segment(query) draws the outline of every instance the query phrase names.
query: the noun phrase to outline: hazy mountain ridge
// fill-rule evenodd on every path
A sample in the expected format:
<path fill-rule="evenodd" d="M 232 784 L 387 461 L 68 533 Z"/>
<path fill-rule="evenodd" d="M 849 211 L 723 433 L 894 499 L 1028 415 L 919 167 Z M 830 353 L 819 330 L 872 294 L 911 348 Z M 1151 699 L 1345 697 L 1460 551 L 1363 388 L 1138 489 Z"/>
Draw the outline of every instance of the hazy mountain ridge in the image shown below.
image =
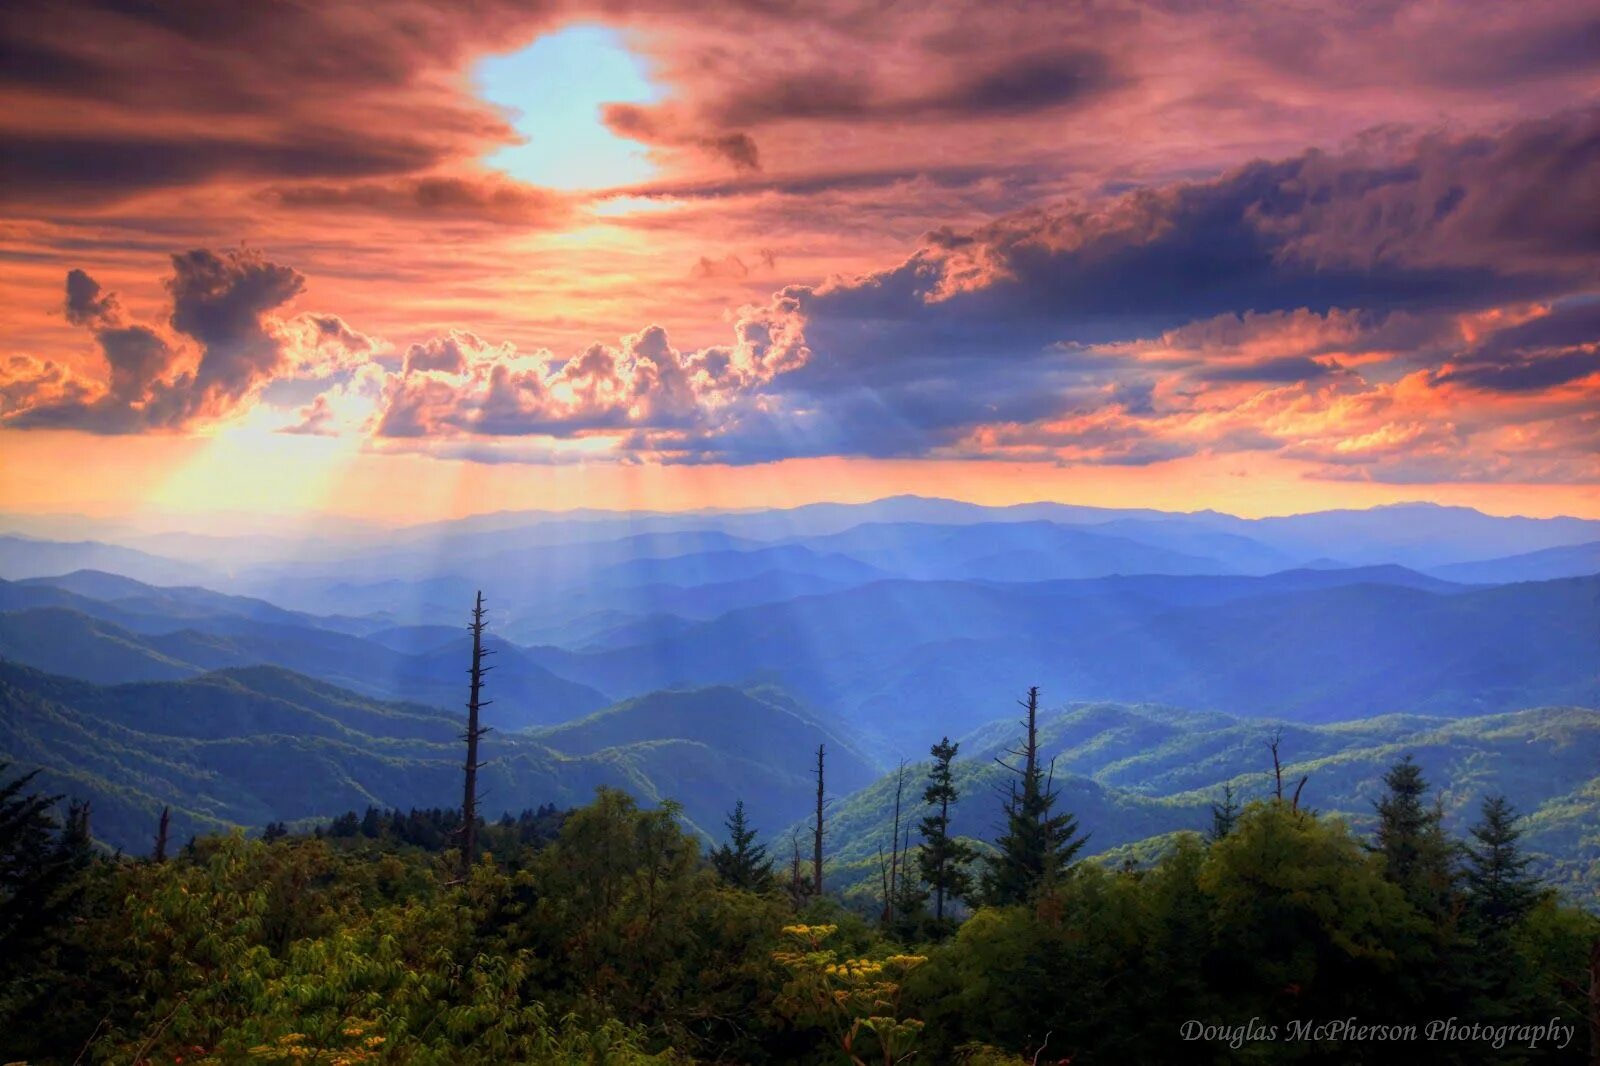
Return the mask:
<path fill-rule="evenodd" d="M 411 780 L 436 804 L 454 803 L 469 643 L 461 625 L 476 590 L 488 593 L 496 763 L 491 801 L 580 802 L 597 782 L 619 783 L 647 801 L 680 798 L 693 824 L 716 833 L 726 806 L 741 794 L 771 830 L 802 817 L 809 804 L 809 752 L 825 742 L 837 759 L 829 778 L 843 803 L 841 833 L 868 832 L 884 785 L 874 771 L 946 734 L 965 735 L 976 765 L 1007 744 L 1008 690 L 1031 683 L 1078 707 L 1045 723 L 1061 785 L 1103 852 L 1200 825 L 1222 780 L 1259 790 L 1263 718 L 1282 719 L 1285 752 L 1310 774 L 1309 802 L 1362 814 L 1362 784 L 1406 743 L 1424 747 L 1461 789 L 1530 778 L 1528 823 L 1572 863 L 1600 846 L 1585 825 L 1595 789 L 1563 759 L 1590 743 L 1587 722 L 1560 710 L 1542 734 L 1530 705 L 1593 705 L 1599 669 L 1600 521 L 1490 517 L 1468 509 L 1415 505 L 1259 519 L 1039 503 L 997 508 L 902 496 L 870 503 L 753 511 L 488 515 L 398 530 L 326 523 L 300 559 L 292 533 L 168 536 L 85 524 L 69 543 L 0 537 L 0 585 L 0 655 L 60 676 L 9 674 L 15 719 L 0 753 L 48 766 L 56 787 L 107 798 L 135 843 L 164 796 L 195 826 L 325 814 L 375 801 L 412 803 L 400 790 Z M 272 789 L 298 790 L 283 768 L 298 762 L 318 809 L 282 806 Z M 154 555 L 167 543 L 186 559 Z"/>
<path fill-rule="evenodd" d="M 1227 783 L 1240 803 L 1270 795 L 1274 787 L 1268 740 L 1279 739 L 1286 789 L 1307 778 L 1301 801 L 1308 807 L 1344 816 L 1363 829 L 1370 824 L 1384 771 L 1407 753 L 1414 756 L 1428 778 L 1441 786 L 1448 826 L 1460 833 L 1471 823 L 1485 794 L 1505 794 L 1523 817 L 1529 847 L 1556 882 L 1576 887 L 1600 870 L 1600 711 L 1576 707 L 1547 707 L 1463 720 L 1396 717 L 1311 726 L 1188 712 L 1165 706 L 1081 703 L 1040 716 L 1041 756 L 1052 764 L 1059 809 L 1073 813 L 1090 837 L 1089 852 L 1110 851 L 1179 830 L 1203 830 Z M 955 776 L 963 797 L 955 809 L 953 831 L 976 839 L 993 841 L 999 822 L 999 792 L 1012 775 L 997 763 L 1015 743 L 1021 727 L 1011 718 L 995 720 L 964 738 Z M 895 774 L 890 773 L 856 794 L 839 798 L 829 822 L 849 844 L 838 857 L 845 863 L 865 861 L 890 839 Z M 928 765 L 925 760 L 907 764 L 907 795 L 919 796 Z M 912 818 L 920 816 L 920 803 L 913 802 Z"/>
<path fill-rule="evenodd" d="M 0 656 L 43 670 L 99 683 L 177 680 L 224 668 L 271 664 L 327 680 L 376 698 L 420 700 L 441 707 L 460 707 L 464 699 L 461 678 L 469 644 L 462 634 L 451 643 L 409 655 L 358 637 L 318 629 L 227 619 L 210 622 L 208 630 L 183 627 L 162 633 L 134 633 L 107 621 L 55 606 L 0 613 Z M 498 671 L 496 679 L 516 728 L 561 721 L 607 705 L 611 700 L 599 691 L 552 674 L 514 646 L 496 641 Z"/>
<path fill-rule="evenodd" d="M 258 828 L 269 821 L 323 817 L 367 806 L 452 806 L 460 803 L 461 718 L 427 706 L 380 702 L 274 667 L 222 671 L 180 681 L 103 686 L 47 674 L 0 659 L 0 760 L 43 770 L 42 786 L 93 801 L 99 839 L 142 853 L 163 805 L 173 806 L 175 834 L 217 829 L 233 823 Z M 713 835 L 736 798 L 745 798 L 771 830 L 796 818 L 810 805 L 812 786 L 804 758 L 794 763 L 789 750 L 762 752 L 747 744 L 724 749 L 710 733 L 696 740 L 644 735 L 585 752 L 562 750 L 534 736 L 502 728 L 490 709 L 484 719 L 496 728 L 484 741 L 480 779 L 485 812 L 585 803 L 601 783 L 626 788 L 647 801 L 677 800 L 690 824 Z M 773 721 L 768 731 L 806 750 L 825 742 L 835 751 L 841 780 L 864 785 L 876 772 L 832 735 L 759 692 L 738 705 L 750 729 L 761 732 L 763 714 Z M 675 697 L 725 708 L 731 695 L 721 690 Z"/>
<path fill-rule="evenodd" d="M 1241 597 L 1226 602 L 1173 606 L 1148 596 L 1088 597 L 1042 593 L 1036 588 L 959 583 L 889 582 L 736 611 L 648 644 L 588 653 L 538 648 L 531 654 L 558 674 L 595 685 L 603 679 L 619 696 L 689 683 L 738 683 L 756 675 L 771 676 L 803 699 L 889 737 L 908 737 L 915 728 L 962 732 L 986 721 L 998 678 L 1027 678 L 1069 698 L 1172 702 L 1244 713 L 1325 721 L 1398 712 L 1473 715 L 1544 703 L 1588 701 L 1600 655 L 1590 624 L 1600 579 L 1582 579 L 1434 593 L 1421 588 L 1363 583 Z"/>

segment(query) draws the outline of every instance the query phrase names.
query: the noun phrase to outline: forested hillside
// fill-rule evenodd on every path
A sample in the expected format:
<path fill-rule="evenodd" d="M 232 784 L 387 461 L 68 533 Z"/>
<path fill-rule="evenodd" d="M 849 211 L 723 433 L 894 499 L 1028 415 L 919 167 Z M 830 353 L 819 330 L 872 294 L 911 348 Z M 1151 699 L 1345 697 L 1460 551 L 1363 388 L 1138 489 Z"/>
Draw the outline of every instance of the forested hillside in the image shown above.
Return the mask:
<path fill-rule="evenodd" d="M 0 860 L 0 949 L 23 964 L 0 973 L 0 1061 L 380 1063 L 931 1063 L 1394 1062 L 1384 1041 L 1286 1036 L 1294 1018 L 1572 1025 L 1569 1038 L 1518 1035 L 1515 1062 L 1586 1062 L 1600 905 L 1599 578 L 1582 570 L 1600 526 L 1427 507 L 1261 520 L 1039 506 L 1001 509 L 907 499 L 770 512 L 677 515 L 488 516 L 310 548 L 298 559 L 273 536 L 182 538 L 194 565 L 155 555 L 155 543 L 0 545 L 0 592 Z M 1482 1034 L 1428 1040 L 1426 1062 L 1484 1062 Z M 462 628 L 478 568 L 501 576 L 476 636 Z M 1007 677 L 1039 682 L 1018 710 Z M 473 818 L 464 817 L 464 763 L 473 765 Z M 1278 1035 L 1236 1029 L 1254 1017 Z"/>
<path fill-rule="evenodd" d="M 94 802 L 101 840 L 134 854 L 145 854 L 160 810 L 170 806 L 175 836 L 315 818 L 370 804 L 432 807 L 460 804 L 460 717 L 424 705 L 383 703 L 272 666 L 224 670 L 186 681 L 99 686 L 41 673 L 0 660 L 0 756 L 43 771 L 42 785 Z M 690 827 L 714 835 L 733 796 L 746 796 L 776 822 L 797 820 L 809 808 L 811 788 L 801 753 L 825 742 L 836 751 L 839 784 L 851 789 L 870 782 L 873 768 L 824 729 L 766 694 L 715 689 L 668 694 L 539 736 L 497 729 L 484 740 L 482 787 L 496 811 L 582 802 L 601 783 L 625 789 L 645 802 L 677 800 Z M 598 733 L 663 703 L 683 709 L 672 731 L 657 727 Z M 777 748 L 739 739 L 740 734 L 783 739 L 789 747 Z"/>
<path fill-rule="evenodd" d="M 94 848 L 92 812 L 74 803 L 59 826 L 32 779 L 0 775 L 0 1052 L 36 1064 L 105 1063 L 829 1063 L 1394 1062 L 1395 1042 L 1434 1063 L 1500 1062 L 1503 1048 L 1522 1062 L 1581 1063 L 1600 1050 L 1600 918 L 1562 906 L 1532 878 L 1506 804 L 1487 799 L 1466 838 L 1448 836 L 1430 809 L 1430 785 L 1407 759 L 1389 766 L 1378 788 L 1378 824 L 1366 838 L 1289 797 L 1216 806 L 1206 835 L 1183 833 L 1152 867 L 1108 869 L 1080 861 L 1081 835 L 1025 736 L 1001 815 L 1007 832 L 986 859 L 950 840 L 941 810 L 996 803 L 919 775 L 904 810 L 918 848 L 888 860 L 884 895 L 846 906 L 800 862 L 776 861 L 740 806 L 730 815 L 731 840 L 708 854 L 681 828 L 672 805 L 649 811 L 613 789 L 569 813 L 545 808 L 480 826 L 477 862 L 459 854 L 460 811 L 353 812 L 311 832 L 160 840 L 152 858 L 112 858 Z"/>
<path fill-rule="evenodd" d="M 1411 755 L 1431 779 L 1446 783 L 1437 795 L 1446 827 L 1463 833 L 1486 795 L 1505 795 L 1524 816 L 1525 843 L 1543 876 L 1589 906 L 1600 908 L 1600 712 L 1582 708 L 1543 708 L 1457 721 L 1400 715 L 1318 726 L 1250 720 L 1155 705 L 1078 704 L 1039 718 L 1039 747 L 1066 805 L 1089 834 L 1089 854 L 1144 855 L 1171 840 L 1127 850 L 1148 838 L 1204 828 L 1226 788 L 1241 803 L 1271 795 L 1275 787 L 1271 745 L 1277 744 L 1283 776 L 1296 783 L 1304 777 L 1303 803 L 1363 829 L 1371 826 L 1383 769 L 1403 755 Z M 841 873 L 840 888 L 872 879 L 871 858 L 890 836 L 897 771 L 839 802 L 832 818 L 842 837 L 840 858 L 855 864 L 853 874 Z M 953 776 L 966 794 L 988 796 L 1007 779 L 1002 765 L 1018 731 L 1016 719 L 1000 719 L 964 738 Z M 979 803 L 956 810 L 951 831 L 978 841 L 992 841 L 999 827 L 993 811 Z M 912 779 L 928 768 L 922 759 L 905 766 Z"/>

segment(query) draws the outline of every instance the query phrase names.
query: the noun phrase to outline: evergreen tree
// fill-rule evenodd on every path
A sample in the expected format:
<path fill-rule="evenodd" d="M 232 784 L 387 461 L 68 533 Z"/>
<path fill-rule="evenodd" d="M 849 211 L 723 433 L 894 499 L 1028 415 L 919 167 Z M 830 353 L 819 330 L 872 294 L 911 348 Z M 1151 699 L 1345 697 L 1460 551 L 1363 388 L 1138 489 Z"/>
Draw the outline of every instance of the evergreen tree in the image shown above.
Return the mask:
<path fill-rule="evenodd" d="M 1455 880 L 1452 861 L 1452 846 L 1442 831 L 1442 812 L 1436 805 L 1429 809 L 1422 800 L 1429 786 L 1409 753 L 1385 774 L 1386 793 L 1375 805 L 1379 819 L 1376 849 L 1382 855 L 1386 878 L 1403 889 L 1414 907 L 1431 918 L 1438 919 L 1447 911 Z"/>
<path fill-rule="evenodd" d="M 1519 830 L 1515 826 L 1515 812 L 1503 796 L 1485 797 L 1479 823 L 1470 830 L 1473 841 L 1465 847 L 1465 902 L 1462 924 L 1468 939 L 1463 968 L 1474 996 L 1474 1012 L 1493 1021 L 1509 1020 L 1529 1010 L 1527 965 L 1514 935 L 1542 895 L 1536 881 L 1526 871 L 1531 860 L 1518 847 Z"/>
<path fill-rule="evenodd" d="M 922 846 L 917 857 L 921 878 L 933 895 L 935 923 L 944 923 L 946 900 L 962 900 L 972 892 L 972 878 L 967 866 L 976 856 L 975 850 L 965 842 L 951 837 L 949 831 L 950 808 L 960 797 L 953 780 L 952 764 L 960 745 L 945 737 L 930 749 L 935 762 L 929 772 L 923 801 L 935 810 L 920 821 Z"/>
<path fill-rule="evenodd" d="M 70 800 L 67 814 L 59 845 L 64 858 L 68 861 L 80 866 L 87 864 L 94 854 L 93 837 L 91 824 L 92 814 L 92 803 L 88 801 Z"/>
<path fill-rule="evenodd" d="M 1211 806 L 1212 823 L 1207 835 L 1208 842 L 1214 843 L 1226 837 L 1233 829 L 1237 821 L 1240 808 L 1236 801 L 1231 784 L 1224 784 L 1222 803 Z"/>
<path fill-rule="evenodd" d="M 90 856 L 86 805 L 73 804 L 71 832 L 63 832 L 50 811 L 61 797 L 27 792 L 38 770 L 7 781 L 0 777 L 0 958 L 21 959 L 24 946 L 37 941 L 72 904 L 71 881 Z M 6 773 L 9 764 L 0 763 L 0 776 Z"/>
<path fill-rule="evenodd" d="M 1475 933 L 1480 935 L 1504 933 L 1519 923 L 1540 897 L 1537 882 L 1526 870 L 1532 860 L 1520 851 L 1518 843 L 1521 833 L 1515 826 L 1516 813 L 1503 795 L 1484 798 L 1481 809 L 1481 821 L 1470 830 L 1475 843 L 1467 845 L 1465 878 L 1468 914 Z"/>
<path fill-rule="evenodd" d="M 1000 855 L 991 860 L 982 877 L 983 901 L 996 906 L 1019 904 L 1029 900 L 1039 889 L 1062 878 L 1087 839 L 1079 834 L 1075 818 L 1070 813 L 1052 814 L 1056 796 L 1045 768 L 1040 765 L 1037 733 L 1038 689 L 1035 685 L 1021 704 L 1026 710 L 1022 746 L 1009 752 L 1022 761 L 1019 767 L 996 759 L 1014 774 L 1004 806 L 1005 831 L 996 843 Z"/>
<path fill-rule="evenodd" d="M 758 831 L 748 826 L 743 800 L 738 800 L 725 823 L 729 833 L 729 841 L 713 850 L 710 857 L 715 872 L 723 882 L 733 887 L 754 891 L 766 891 L 774 882 L 773 862 L 768 858 L 766 845 L 755 844 Z"/>

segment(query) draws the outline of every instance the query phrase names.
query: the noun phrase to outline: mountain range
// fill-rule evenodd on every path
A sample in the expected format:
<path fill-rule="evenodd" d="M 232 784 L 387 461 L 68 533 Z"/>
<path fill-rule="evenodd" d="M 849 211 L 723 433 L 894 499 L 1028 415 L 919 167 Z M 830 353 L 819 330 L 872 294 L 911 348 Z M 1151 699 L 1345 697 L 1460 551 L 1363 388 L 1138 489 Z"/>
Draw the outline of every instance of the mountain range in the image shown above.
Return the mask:
<path fill-rule="evenodd" d="M 1201 823 L 1221 782 L 1259 790 L 1260 731 L 1280 728 L 1316 805 L 1362 818 L 1379 763 L 1406 747 L 1438 753 L 1430 767 L 1461 793 L 1501 783 L 1565 872 L 1594 846 L 1584 824 L 1600 788 L 1591 777 L 1543 774 L 1543 763 L 1591 753 L 1587 713 L 1600 699 L 1600 521 L 1504 517 L 1424 504 L 1257 519 L 1046 503 L 1001 507 L 901 496 L 869 503 L 752 511 L 499 513 L 396 529 L 330 521 L 229 532 L 0 515 L 0 644 L 8 703 L 0 759 L 45 768 L 53 788 L 94 796 L 106 838 L 136 850 L 154 810 L 170 804 L 191 829 L 328 816 L 356 806 L 453 804 L 469 641 L 465 613 L 480 588 L 490 605 L 490 806 L 577 802 L 599 783 L 625 786 L 650 801 L 676 797 L 694 828 L 716 837 L 725 808 L 742 796 L 774 832 L 803 818 L 811 801 L 810 752 L 826 744 L 842 839 L 881 830 L 883 772 L 943 735 L 959 736 L 977 768 L 1005 741 L 1011 695 L 1035 683 L 1062 712 L 1046 723 L 1065 801 L 1113 852 Z"/>
<path fill-rule="evenodd" d="M 1465 836 L 1485 795 L 1503 794 L 1524 818 L 1526 843 L 1547 878 L 1600 905 L 1600 710 L 1577 707 L 1544 707 L 1467 719 L 1397 715 L 1315 725 L 1248 719 L 1147 704 L 1079 703 L 1040 714 L 1039 744 L 1061 810 L 1072 812 L 1088 837 L 1087 852 L 1118 857 L 1139 852 L 1129 847 L 1182 830 L 1204 831 L 1227 784 L 1240 804 L 1269 797 L 1276 787 L 1268 742 L 1278 742 L 1286 790 L 1305 780 L 1301 801 L 1309 808 L 1343 817 L 1361 831 L 1370 831 L 1385 771 L 1406 754 L 1413 755 L 1443 806 L 1447 830 Z M 954 780 L 963 798 L 953 807 L 952 833 L 992 842 L 1000 826 L 1000 796 L 1012 775 L 999 760 L 1011 761 L 1023 727 L 1015 717 L 994 720 L 961 739 Z M 872 863 L 891 838 L 897 771 L 840 800 L 829 816 L 841 866 L 858 876 L 877 876 Z M 925 759 L 906 764 L 907 796 L 919 797 L 929 765 Z M 912 802 L 909 817 L 921 817 L 921 803 Z"/>
<path fill-rule="evenodd" d="M 370 805 L 405 808 L 460 805 L 462 717 L 419 704 L 377 701 L 273 666 L 220 670 L 186 680 L 98 685 L 0 662 L 0 760 L 42 770 L 40 787 L 91 801 L 97 838 L 130 851 L 144 852 L 163 805 L 172 807 L 174 835 L 321 817 Z M 876 771 L 839 733 L 773 692 L 714 688 L 685 693 L 658 693 L 536 735 L 495 728 L 483 741 L 480 785 L 484 807 L 496 813 L 553 804 L 585 803 L 599 784 L 625 788 L 647 802 L 677 801 L 691 827 L 714 836 L 735 800 L 743 797 L 773 828 L 802 817 L 815 789 L 803 753 L 827 745 L 833 781 L 846 790 L 869 784 Z M 662 736 L 660 722 L 670 722 L 674 736 Z"/>

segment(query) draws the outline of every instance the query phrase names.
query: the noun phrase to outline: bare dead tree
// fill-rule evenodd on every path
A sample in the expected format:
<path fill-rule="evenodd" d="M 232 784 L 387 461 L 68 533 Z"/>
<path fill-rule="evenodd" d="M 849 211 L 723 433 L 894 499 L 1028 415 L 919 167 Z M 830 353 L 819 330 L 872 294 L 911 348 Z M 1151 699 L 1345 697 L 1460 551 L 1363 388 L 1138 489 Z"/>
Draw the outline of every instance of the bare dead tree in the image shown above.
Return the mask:
<path fill-rule="evenodd" d="M 799 828 L 795 827 L 791 832 L 792 855 L 790 874 L 790 892 L 792 899 L 796 906 L 800 905 L 808 893 L 809 887 L 802 875 L 803 861 Z"/>
<path fill-rule="evenodd" d="M 910 875 L 909 863 L 911 832 L 912 826 L 908 820 L 904 828 L 904 834 L 899 852 L 900 858 L 900 886 L 903 891 L 908 883 L 906 880 Z"/>
<path fill-rule="evenodd" d="M 1280 728 L 1275 730 L 1273 734 L 1266 744 L 1271 754 L 1273 765 L 1275 784 L 1275 797 L 1278 802 L 1283 801 L 1283 791 L 1282 770 L 1279 752 L 1282 736 L 1282 730 Z"/>
<path fill-rule="evenodd" d="M 823 890 L 823 861 L 825 793 L 824 786 L 824 745 L 819 744 L 815 774 L 817 779 L 815 814 L 815 822 L 813 828 L 813 894 L 820 896 Z"/>
<path fill-rule="evenodd" d="M 164 806 L 158 824 L 158 830 L 152 857 L 155 863 L 164 862 L 167 856 L 167 852 L 170 818 L 170 807 Z"/>
<path fill-rule="evenodd" d="M 469 875 L 476 856 L 478 807 L 477 772 L 481 765 L 478 758 L 478 742 L 489 730 L 480 725 L 480 710 L 492 702 L 481 699 L 484 674 L 493 667 L 485 666 L 483 660 L 492 651 L 483 647 L 482 639 L 485 628 L 483 597 L 481 590 L 477 593 L 469 629 L 473 635 L 473 642 L 467 726 L 461 737 L 466 741 L 466 759 L 464 765 L 464 791 L 461 834 L 461 876 L 464 880 Z"/>
<path fill-rule="evenodd" d="M 1284 799 L 1284 791 L 1283 770 L 1280 753 L 1282 731 L 1279 727 L 1265 743 L 1272 757 L 1274 780 L 1274 793 L 1276 802 L 1282 803 Z M 1298 811 L 1301 794 L 1310 777 L 1304 774 L 1294 789 L 1290 802 L 1291 810 Z"/>
<path fill-rule="evenodd" d="M 890 875 L 890 860 L 885 855 L 880 844 L 877 850 L 880 872 L 881 890 L 883 894 L 884 905 L 880 914 L 880 919 L 887 924 L 891 919 L 892 895 Z"/>
<path fill-rule="evenodd" d="M 1026 717 L 1021 723 L 1024 728 L 1024 739 L 1021 749 L 1007 749 L 1007 754 L 1024 760 L 1021 768 L 1013 766 L 998 756 L 994 761 L 1025 782 L 1035 780 L 1038 754 L 1037 727 L 1037 717 L 1039 690 L 1036 685 L 1029 689 L 1026 699 L 1018 702 L 1026 710 Z"/>
<path fill-rule="evenodd" d="M 895 918 L 896 904 L 896 891 L 899 881 L 899 870 L 903 855 L 900 846 L 900 833 L 905 764 L 903 758 L 899 765 L 897 776 L 888 878 L 885 894 L 884 921 L 891 924 Z"/>

